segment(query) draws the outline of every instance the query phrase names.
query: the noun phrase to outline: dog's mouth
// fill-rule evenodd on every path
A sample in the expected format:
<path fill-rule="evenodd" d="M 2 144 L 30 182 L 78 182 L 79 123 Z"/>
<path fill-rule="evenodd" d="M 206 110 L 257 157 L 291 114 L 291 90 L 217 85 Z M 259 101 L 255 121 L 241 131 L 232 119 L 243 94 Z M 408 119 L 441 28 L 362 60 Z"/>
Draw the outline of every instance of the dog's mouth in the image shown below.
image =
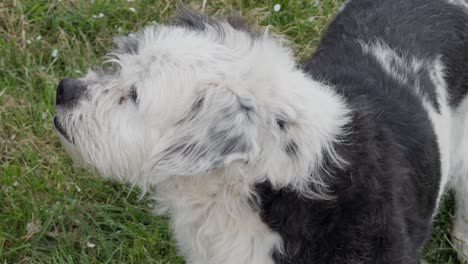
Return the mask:
<path fill-rule="evenodd" d="M 71 142 L 69 135 L 66 132 L 64 128 L 60 122 L 59 121 L 57 116 L 55 116 L 53 120 L 54 125 L 56 129 L 59 133 L 61 135 L 68 141 Z"/>

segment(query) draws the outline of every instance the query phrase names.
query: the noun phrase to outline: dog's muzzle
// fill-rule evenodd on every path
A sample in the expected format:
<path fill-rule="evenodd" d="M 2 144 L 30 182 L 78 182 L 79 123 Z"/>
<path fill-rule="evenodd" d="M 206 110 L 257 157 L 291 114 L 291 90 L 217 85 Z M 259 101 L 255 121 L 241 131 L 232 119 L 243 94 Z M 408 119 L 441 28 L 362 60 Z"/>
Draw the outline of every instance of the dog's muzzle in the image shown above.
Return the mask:
<path fill-rule="evenodd" d="M 86 90 L 86 86 L 82 81 L 75 79 L 70 78 L 66 78 L 61 80 L 57 88 L 56 95 L 56 109 L 58 110 L 59 108 L 63 109 L 72 108 L 84 93 Z M 71 142 L 70 138 L 59 119 L 56 115 L 53 122 L 56 129 L 61 135 Z"/>

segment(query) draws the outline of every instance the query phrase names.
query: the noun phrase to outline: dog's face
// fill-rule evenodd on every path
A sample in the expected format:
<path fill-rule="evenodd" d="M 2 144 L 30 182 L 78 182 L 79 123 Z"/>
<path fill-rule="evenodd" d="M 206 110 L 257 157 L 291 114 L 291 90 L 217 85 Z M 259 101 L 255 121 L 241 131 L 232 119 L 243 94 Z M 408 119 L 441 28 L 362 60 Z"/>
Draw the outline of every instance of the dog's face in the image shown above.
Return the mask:
<path fill-rule="evenodd" d="M 96 169 L 105 177 L 113 176 L 123 180 L 138 181 L 142 179 L 158 182 L 172 175 L 195 175 L 212 171 L 238 161 L 246 164 L 258 154 L 258 128 L 262 126 L 259 122 L 260 111 L 250 85 L 246 82 L 252 65 L 252 58 L 258 54 L 257 49 L 265 52 L 265 46 L 276 45 L 271 41 L 256 42 L 257 36 L 233 23 L 227 22 L 212 22 L 189 13 L 190 19 L 172 26 L 162 26 L 149 27 L 139 33 L 115 40 L 118 49 L 112 53 L 109 61 L 118 67 L 113 71 L 91 71 L 83 78 L 62 80 L 57 91 L 57 112 L 54 122 L 67 152 L 77 161 Z M 290 57 L 284 56 L 288 65 Z"/>

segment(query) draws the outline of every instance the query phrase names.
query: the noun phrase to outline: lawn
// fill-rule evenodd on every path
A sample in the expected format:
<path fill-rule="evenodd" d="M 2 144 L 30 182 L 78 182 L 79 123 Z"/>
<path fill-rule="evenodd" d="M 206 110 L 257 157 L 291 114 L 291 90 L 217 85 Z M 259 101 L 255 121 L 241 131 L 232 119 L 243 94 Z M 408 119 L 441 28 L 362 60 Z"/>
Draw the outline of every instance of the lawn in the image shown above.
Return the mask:
<path fill-rule="evenodd" d="M 104 181 L 90 173 L 74 167 L 64 153 L 52 125 L 55 100 L 55 89 L 60 79 L 67 76 L 75 77 L 82 76 L 90 66 L 99 66 L 105 53 L 111 49 L 112 36 L 127 34 L 149 24 L 169 21 L 174 12 L 176 1 L 168 0 L 136 0 L 132 1 L 76 0 L 8 0 L 0 2 L 0 263 L 183 263 L 176 250 L 168 228 L 167 219 L 151 216 L 151 201 L 145 198 L 141 199 L 139 190 L 114 182 Z M 299 60 L 304 59 L 312 53 L 326 27 L 342 3 L 342 0 L 300 1 L 206 0 L 190 2 L 189 6 L 210 14 L 223 15 L 235 10 L 240 11 L 250 23 L 263 28 L 270 25 L 273 32 L 288 36 Z M 429 264 L 456 263 L 456 253 L 449 243 L 450 217 L 452 210 L 450 197 L 443 207 L 435 225 L 433 238 L 425 251 L 425 259 Z"/>

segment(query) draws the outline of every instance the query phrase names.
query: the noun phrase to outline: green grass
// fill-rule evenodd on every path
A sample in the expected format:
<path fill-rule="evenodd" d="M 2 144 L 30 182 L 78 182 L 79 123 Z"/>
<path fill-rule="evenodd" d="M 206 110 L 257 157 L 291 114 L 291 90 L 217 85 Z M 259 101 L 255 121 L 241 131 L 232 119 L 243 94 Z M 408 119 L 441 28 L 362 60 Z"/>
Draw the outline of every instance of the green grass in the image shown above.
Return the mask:
<path fill-rule="evenodd" d="M 126 34 L 150 23 L 167 21 L 174 13 L 175 1 L 165 0 L 116 1 L 42 0 L 13 0 L 0 2 L 0 263 L 183 263 L 176 251 L 168 229 L 167 219 L 151 216 L 151 202 L 146 198 L 139 200 L 139 191 L 118 183 L 104 181 L 95 175 L 73 167 L 70 161 L 65 155 L 54 132 L 51 120 L 54 114 L 55 88 L 59 80 L 66 76 L 81 76 L 89 66 L 99 64 L 106 51 L 110 49 L 112 36 Z M 214 0 L 210 1 L 193 1 L 188 5 L 208 13 L 222 15 L 238 9 L 252 24 L 262 27 L 272 24 L 272 31 L 289 37 L 299 60 L 303 59 L 313 52 L 325 28 L 343 0 L 322 0 L 316 8 L 311 1 L 292 1 Z M 456 263 L 456 253 L 449 244 L 450 216 L 453 202 L 449 201 L 438 218 L 433 238 L 425 252 L 427 263 Z M 273 6 L 278 3 L 282 6 L 280 12 L 273 12 Z M 58 53 L 56 57 L 52 56 L 55 49 Z M 105 15 L 99 19 L 99 12 Z"/>

